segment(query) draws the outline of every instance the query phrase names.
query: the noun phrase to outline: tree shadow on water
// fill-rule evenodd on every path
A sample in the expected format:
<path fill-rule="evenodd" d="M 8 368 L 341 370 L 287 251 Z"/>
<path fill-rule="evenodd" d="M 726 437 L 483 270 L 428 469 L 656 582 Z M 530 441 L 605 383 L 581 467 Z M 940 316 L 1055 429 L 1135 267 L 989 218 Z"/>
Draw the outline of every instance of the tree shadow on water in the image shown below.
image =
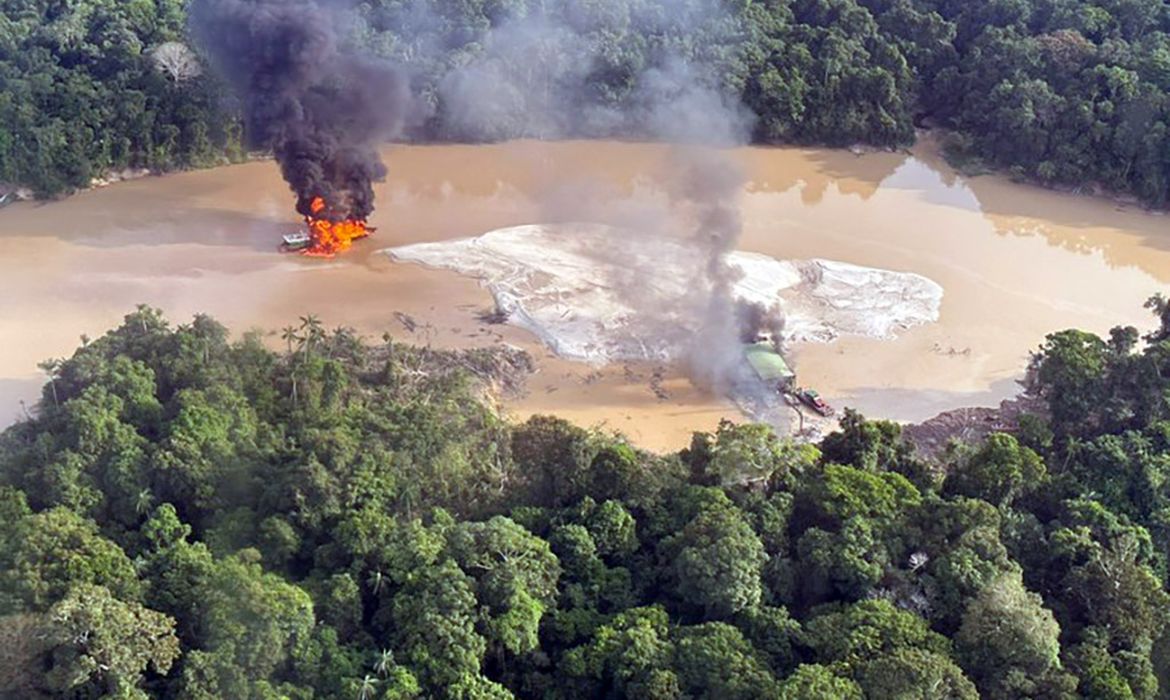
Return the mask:
<path fill-rule="evenodd" d="M 879 387 L 857 387 L 849 389 L 844 397 L 829 397 L 840 404 L 858 410 L 868 418 L 881 418 L 898 421 L 919 422 L 932 418 L 942 412 L 968 407 L 996 407 L 1004 400 L 1018 395 L 1022 390 L 1017 378 L 1006 378 L 992 383 L 986 390 L 970 392 L 928 389 L 914 389 Z"/>
<path fill-rule="evenodd" d="M 252 213 L 201 207 L 187 207 L 170 211 L 166 216 L 150 221 L 138 221 L 112 225 L 102 229 L 68 238 L 71 243 L 98 248 L 110 248 L 128 246 L 196 245 L 235 248 L 259 251 L 272 251 L 278 248 L 282 235 L 302 229 L 304 224 L 298 221 L 292 212 L 285 220 Z"/>
<path fill-rule="evenodd" d="M 35 411 L 36 404 L 41 398 L 43 385 L 45 380 L 41 377 L 19 378 L 0 377 L 0 430 L 5 428 L 20 420 L 27 418 Z"/>

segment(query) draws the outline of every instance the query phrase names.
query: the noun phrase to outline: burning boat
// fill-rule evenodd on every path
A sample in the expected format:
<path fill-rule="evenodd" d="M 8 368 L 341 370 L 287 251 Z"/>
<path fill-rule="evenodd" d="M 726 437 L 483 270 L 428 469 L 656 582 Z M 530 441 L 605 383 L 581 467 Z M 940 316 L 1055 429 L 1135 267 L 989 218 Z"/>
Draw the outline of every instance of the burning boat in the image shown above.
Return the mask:
<path fill-rule="evenodd" d="M 367 226 L 366 220 L 347 216 L 338 218 L 329 213 L 329 208 L 323 198 L 315 197 L 310 205 L 311 213 L 305 217 L 306 230 L 283 235 L 280 251 L 287 252 L 298 252 L 305 255 L 320 257 L 331 257 L 350 248 L 353 242 L 368 236 L 377 229 Z"/>
<path fill-rule="evenodd" d="M 309 247 L 313 244 L 312 236 L 306 231 L 297 231 L 282 236 L 282 242 L 280 248 L 281 252 L 294 252 L 301 251 Z"/>
<path fill-rule="evenodd" d="M 776 392 L 782 394 L 791 390 L 796 375 L 790 368 L 777 348 L 776 341 L 767 333 L 761 333 L 755 336 L 753 342 L 745 343 L 743 348 L 744 356 L 757 378 Z"/>
<path fill-rule="evenodd" d="M 826 403 L 815 390 L 795 387 L 795 374 L 789 366 L 780 351 L 777 343 L 770 333 L 760 332 L 753 337 L 752 342 L 744 343 L 743 350 L 744 356 L 756 377 L 772 390 L 783 396 L 793 405 L 803 405 L 824 417 L 831 417 L 836 414 L 834 408 Z"/>

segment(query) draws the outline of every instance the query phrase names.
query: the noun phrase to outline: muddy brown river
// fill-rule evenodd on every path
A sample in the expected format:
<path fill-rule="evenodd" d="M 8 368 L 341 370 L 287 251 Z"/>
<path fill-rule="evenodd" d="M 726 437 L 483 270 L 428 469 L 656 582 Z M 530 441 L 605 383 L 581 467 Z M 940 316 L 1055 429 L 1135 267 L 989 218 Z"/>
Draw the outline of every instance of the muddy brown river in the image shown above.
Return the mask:
<path fill-rule="evenodd" d="M 377 234 L 343 257 L 327 261 L 276 254 L 278 236 L 297 227 L 290 196 L 271 161 L 120 183 L 51 203 L 17 203 L 0 211 L 0 423 L 9 423 L 39 396 L 38 360 L 71 353 L 82 333 L 96 337 L 141 302 L 161 307 L 174 323 L 205 311 L 238 332 L 251 327 L 277 329 L 313 312 L 329 326 L 350 325 L 375 338 L 388 331 L 400 339 L 452 348 L 509 341 L 532 350 L 540 362 L 526 395 L 507 404 L 518 418 L 537 412 L 553 412 L 582 424 L 623 431 L 644 447 L 663 450 L 684 447 L 691 430 L 712 430 L 720 418 L 737 416 L 729 403 L 695 389 L 677 370 L 637 364 L 599 369 L 556 359 L 518 328 L 480 324 L 475 315 L 492 304 L 487 291 L 453 273 L 393 263 L 376 251 L 393 245 L 476 235 L 498 227 L 586 216 L 584 202 L 602 218 L 652 197 L 668 156 L 663 146 L 606 142 L 514 143 L 488 146 L 401 146 L 385 150 L 392 176 L 378 188 Z M 869 416 L 913 421 L 962 405 L 992 405 L 1013 393 L 1029 354 L 1050 331 L 1073 326 L 1102 333 L 1116 324 L 1151 325 L 1141 302 L 1170 283 L 1170 238 L 1164 217 L 1110 201 L 1051 192 L 992 177 L 959 178 L 926 143 L 910 154 L 755 148 L 732 152 L 749 177 L 742 198 L 745 232 L 738 248 L 785 258 L 823 258 L 926 275 L 945 288 L 939 322 L 907 331 L 892 341 L 853 338 L 792 348 L 800 383 L 817 388 L 835 404 L 857 407 Z M 410 333 L 395 314 L 408 314 L 424 325 Z"/>

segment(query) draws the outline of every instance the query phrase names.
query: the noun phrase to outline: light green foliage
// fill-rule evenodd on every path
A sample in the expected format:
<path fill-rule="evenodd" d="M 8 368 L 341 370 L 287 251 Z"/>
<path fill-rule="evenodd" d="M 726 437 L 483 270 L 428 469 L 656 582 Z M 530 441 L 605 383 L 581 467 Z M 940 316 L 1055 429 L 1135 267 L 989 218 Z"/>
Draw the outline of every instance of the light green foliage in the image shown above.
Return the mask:
<path fill-rule="evenodd" d="M 613 622 L 600 628 L 589 645 L 568 651 L 562 662 L 561 672 L 571 681 L 579 684 L 580 692 L 588 694 L 599 688 L 610 687 L 626 697 L 675 697 L 681 692 L 677 675 L 670 669 L 674 648 L 669 636 L 670 630 L 666 612 L 660 608 L 635 608 L 619 614 Z"/>
<path fill-rule="evenodd" d="M 1026 589 L 1018 576 L 1005 575 L 989 583 L 969 604 L 955 638 L 956 647 L 962 666 L 975 681 L 984 697 L 1005 699 L 1031 695 L 1042 689 L 1047 677 L 1059 671 L 1059 626 L 1050 610 L 1045 608 L 1040 597 Z"/>
<path fill-rule="evenodd" d="M 1104 388 L 1102 380 L 1108 361 L 1108 347 L 1104 341 L 1091 333 L 1069 330 L 1049 335 L 1035 362 L 1035 383 L 1046 399 L 1051 411 L 1053 428 L 1059 434 L 1082 434 L 1095 429 L 1102 420 L 1101 412 Z"/>
<path fill-rule="evenodd" d="M 1104 700 L 1130 700 L 1137 697 L 1152 698 L 1156 695 L 1145 693 L 1135 694 L 1130 684 L 1119 669 L 1117 661 L 1110 653 L 1107 642 L 1108 633 L 1100 629 L 1088 629 L 1084 635 L 1085 641 L 1070 650 L 1068 655 L 1072 666 L 1080 679 L 1079 690 L 1082 696 Z"/>
<path fill-rule="evenodd" d="M 8 612 L 45 609 L 64 596 L 72 586 L 84 583 L 106 587 L 119 599 L 133 601 L 139 599 L 141 586 L 131 561 L 118 545 L 99 535 L 95 524 L 62 507 L 23 517 L 14 522 L 0 523 L 6 546 L 0 553 L 0 608 Z"/>
<path fill-rule="evenodd" d="M 862 662 L 902 649 L 910 648 L 947 655 L 950 651 L 947 639 L 930 630 L 927 621 L 912 613 L 896 608 L 884 600 L 866 600 L 817 615 L 804 624 L 801 640 L 813 650 L 819 663 L 827 665 L 840 662 L 856 667 Z"/>
<path fill-rule="evenodd" d="M 934 478 L 927 466 L 914 456 L 912 447 L 901 437 L 901 427 L 896 423 L 889 421 L 868 421 L 858 412 L 847 409 L 840 422 L 840 430 L 827 435 L 822 444 L 823 459 L 825 463 L 848 465 L 867 471 L 887 471 L 901 474 L 917 485 L 922 487 L 933 485 Z"/>
<path fill-rule="evenodd" d="M 179 642 L 174 633 L 174 620 L 158 612 L 114 598 L 106 587 L 84 584 L 76 587 L 47 611 L 45 635 L 55 644 L 51 652 L 53 665 L 46 673 L 47 686 L 61 693 L 75 692 L 86 687 L 103 689 L 112 696 L 134 696 L 147 668 L 158 674 L 165 674 L 179 655 Z"/>
<path fill-rule="evenodd" d="M 676 672 L 683 692 L 692 697 L 726 698 L 748 700 L 752 698 L 776 696 L 778 685 L 768 667 L 738 629 L 725 623 L 712 622 L 680 630 L 675 646 L 675 660 Z"/>
<path fill-rule="evenodd" d="M 858 682 L 867 697 L 886 698 L 893 700 L 980 700 L 975 686 L 947 655 L 914 648 L 900 648 L 888 654 L 874 659 L 862 665 L 858 671 Z"/>
<path fill-rule="evenodd" d="M 673 562 L 671 569 L 677 597 L 686 605 L 698 608 L 708 619 L 723 619 L 758 605 L 762 597 L 761 574 L 766 555 L 758 537 L 739 513 L 731 508 L 712 507 L 703 510 L 676 535 L 664 541 L 661 547 L 662 555 Z"/>
<path fill-rule="evenodd" d="M 820 455 L 814 446 L 780 440 L 769 427 L 759 424 L 735 425 L 724 421 L 719 427 L 707 467 L 717 484 L 726 486 L 768 482 L 779 484 L 788 484 L 816 462 Z"/>
<path fill-rule="evenodd" d="M 836 675 L 823 665 L 807 664 L 801 666 L 781 684 L 779 697 L 783 700 L 822 700 L 826 698 L 838 698 L 842 700 L 861 700 L 863 696 L 861 688 L 854 681 Z"/>
<path fill-rule="evenodd" d="M 874 473 L 851 467 L 829 464 L 818 477 L 812 480 L 802 498 L 817 512 L 818 519 L 841 525 L 856 517 L 871 519 L 884 523 L 894 522 L 905 510 L 918 504 L 921 494 L 910 482 L 900 475 L 892 473 Z"/>
<path fill-rule="evenodd" d="M 401 661 L 417 673 L 420 681 L 427 687 L 440 688 L 455 686 L 479 675 L 481 661 L 488 643 L 474 630 L 477 615 L 473 579 L 462 572 L 451 560 L 422 569 L 395 595 L 393 603 L 394 638 L 395 648 L 401 650 Z"/>
<path fill-rule="evenodd" d="M 637 548 L 636 523 L 633 517 L 620 501 L 608 500 L 601 504 L 587 517 L 586 526 L 597 545 L 598 554 L 604 557 L 619 558 L 632 552 Z"/>
<path fill-rule="evenodd" d="M 813 604 L 839 595 L 851 599 L 862 598 L 874 587 L 886 569 L 902 555 L 903 545 L 898 539 L 902 532 L 901 519 L 912 513 L 921 501 L 921 493 L 904 476 L 890 472 L 877 473 L 857 468 L 831 464 L 803 484 L 796 501 L 794 519 L 800 535 L 795 547 L 804 573 L 799 578 L 802 599 Z"/>
<path fill-rule="evenodd" d="M 264 572 L 256 560 L 259 554 L 249 549 L 217 562 L 197 590 L 199 647 L 208 653 L 204 658 L 204 672 L 214 676 L 222 694 L 246 696 L 251 682 L 265 678 L 284 662 L 298 645 L 308 639 L 315 623 L 311 600 L 305 591 L 273 574 Z"/>
<path fill-rule="evenodd" d="M 516 655 L 531 651 L 538 646 L 537 634 L 541 617 L 554 604 L 559 566 L 547 543 L 505 517 L 498 516 L 486 522 L 461 524 L 452 531 L 448 541 L 451 554 L 462 569 L 475 579 L 476 596 L 481 605 L 486 606 L 485 635 L 490 642 Z"/>

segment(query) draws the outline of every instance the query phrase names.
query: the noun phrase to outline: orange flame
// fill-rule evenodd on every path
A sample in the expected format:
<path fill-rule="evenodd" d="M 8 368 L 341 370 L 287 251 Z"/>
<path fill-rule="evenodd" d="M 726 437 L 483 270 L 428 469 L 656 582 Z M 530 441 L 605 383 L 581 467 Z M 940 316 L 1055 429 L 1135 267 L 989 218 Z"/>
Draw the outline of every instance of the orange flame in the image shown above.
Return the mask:
<path fill-rule="evenodd" d="M 324 257 L 331 257 L 348 249 L 355 240 L 368 236 L 375 229 L 367 227 L 365 220 L 355 219 L 347 219 L 340 221 L 331 221 L 327 218 L 318 218 L 314 216 L 325 210 L 326 204 L 323 198 L 315 197 L 310 204 L 312 215 L 306 217 L 306 221 L 312 241 L 311 245 L 302 251 L 305 255 Z"/>

